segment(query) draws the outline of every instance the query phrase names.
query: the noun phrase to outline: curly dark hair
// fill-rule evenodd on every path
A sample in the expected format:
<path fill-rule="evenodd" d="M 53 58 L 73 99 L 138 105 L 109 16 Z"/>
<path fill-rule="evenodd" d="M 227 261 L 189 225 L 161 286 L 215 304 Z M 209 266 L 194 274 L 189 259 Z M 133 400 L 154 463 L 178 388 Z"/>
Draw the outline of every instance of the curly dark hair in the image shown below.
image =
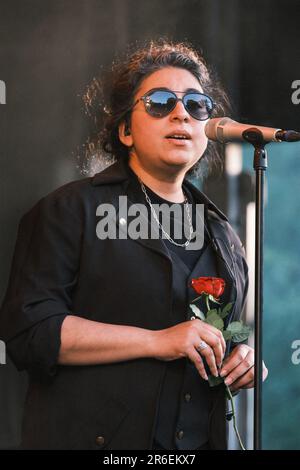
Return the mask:
<path fill-rule="evenodd" d="M 87 114 L 92 118 L 93 129 L 84 146 L 86 163 L 92 158 L 103 162 L 123 158 L 128 158 L 129 149 L 120 141 L 118 131 L 120 123 L 130 118 L 130 110 L 133 104 L 134 96 L 142 81 L 154 72 L 166 67 L 177 67 L 185 69 L 194 75 L 199 82 L 204 92 L 212 97 L 216 105 L 212 116 L 223 116 L 229 107 L 229 101 L 216 76 L 207 66 L 202 56 L 188 43 L 176 43 L 163 39 L 156 41 L 151 41 L 135 51 L 128 49 L 125 59 L 114 62 L 110 71 L 98 78 L 94 78 L 87 88 L 83 98 Z M 223 168 L 219 145 L 209 141 L 208 146 L 203 156 L 186 174 L 193 176 L 200 176 L 215 168 Z"/>

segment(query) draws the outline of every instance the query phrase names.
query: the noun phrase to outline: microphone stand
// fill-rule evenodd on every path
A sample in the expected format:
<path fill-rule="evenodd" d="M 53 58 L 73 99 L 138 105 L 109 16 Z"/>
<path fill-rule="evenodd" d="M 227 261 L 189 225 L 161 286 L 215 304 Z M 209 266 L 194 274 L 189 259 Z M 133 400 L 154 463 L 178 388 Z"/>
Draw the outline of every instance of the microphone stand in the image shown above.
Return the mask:
<path fill-rule="evenodd" d="M 254 439 L 253 444 L 254 450 L 261 450 L 262 442 L 261 432 L 262 428 L 262 346 L 263 320 L 263 260 L 264 222 L 264 195 L 265 173 L 267 166 L 267 153 L 265 149 L 266 142 L 264 141 L 262 132 L 258 129 L 254 128 L 249 128 L 243 132 L 243 138 L 248 142 L 254 146 L 254 152 L 253 167 L 256 173 L 255 224 L 255 361 L 254 365 L 255 369 L 254 386 Z"/>

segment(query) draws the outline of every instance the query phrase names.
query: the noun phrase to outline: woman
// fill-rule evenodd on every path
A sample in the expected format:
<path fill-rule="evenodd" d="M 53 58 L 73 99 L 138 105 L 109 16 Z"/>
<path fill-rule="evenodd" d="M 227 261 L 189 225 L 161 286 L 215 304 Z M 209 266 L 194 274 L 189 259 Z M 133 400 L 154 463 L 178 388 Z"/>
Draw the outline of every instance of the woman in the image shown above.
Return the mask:
<path fill-rule="evenodd" d="M 220 276 L 227 282 L 223 300 L 235 302 L 230 320 L 240 318 L 247 291 L 247 269 L 241 244 L 222 212 L 187 180 L 185 176 L 199 170 L 199 163 L 207 148 L 204 126 L 214 111 L 220 110 L 219 94 L 201 57 L 185 44 L 153 43 L 137 52 L 115 69 L 101 143 L 116 159 L 115 163 L 93 177 L 67 184 L 42 199 L 21 221 L 8 291 L 1 311 L 1 330 L 11 356 L 18 368 L 28 370 L 30 381 L 24 416 L 22 449 L 222 449 L 226 448 L 226 404 L 223 386 L 209 388 L 207 373 L 224 375 L 232 390 L 253 387 L 254 350 L 245 344 L 230 348 L 220 371 L 226 347 L 222 334 L 214 327 L 198 319 L 191 320 L 188 304 L 195 296 L 190 286 L 191 279 L 200 276 Z M 157 230 L 161 237 L 129 237 L 130 209 L 137 204 L 147 208 L 146 225 Z M 169 231 L 159 219 L 154 205 L 163 203 L 182 209 L 180 217 L 171 220 Z M 187 236 L 175 237 L 175 227 L 180 221 L 188 225 Z M 197 227 L 197 204 L 204 208 L 204 225 Z M 114 216 L 103 222 L 100 216 L 112 206 L 115 210 Z M 203 247 L 194 243 L 202 228 L 204 232 Z M 105 224 L 110 225 L 110 236 L 105 236 Z M 119 204 L 126 200 L 128 212 Z"/>

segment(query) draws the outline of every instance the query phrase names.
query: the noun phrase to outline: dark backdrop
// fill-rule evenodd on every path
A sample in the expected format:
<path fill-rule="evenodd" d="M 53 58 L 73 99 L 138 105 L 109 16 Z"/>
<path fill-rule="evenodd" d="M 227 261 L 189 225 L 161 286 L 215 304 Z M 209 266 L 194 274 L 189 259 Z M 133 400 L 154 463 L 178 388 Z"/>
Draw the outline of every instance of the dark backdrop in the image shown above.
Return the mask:
<path fill-rule="evenodd" d="M 298 107 L 291 103 L 291 82 L 300 78 L 299 30 L 300 4 L 298 0 L 277 1 L 273 0 L 250 1 L 240 0 L 93 0 L 0 0 L 0 80 L 5 81 L 7 90 L 6 105 L 0 105 L 0 172 L 1 196 L 0 217 L 1 221 L 0 244 L 1 253 L 0 274 L 0 294 L 2 298 L 6 287 L 18 220 L 39 198 L 64 183 L 81 177 L 76 156 L 86 134 L 87 122 L 82 108 L 81 97 L 85 86 L 97 73 L 100 67 L 108 65 L 115 54 L 124 50 L 128 43 L 163 36 L 176 40 L 188 40 L 203 51 L 208 61 L 217 71 L 233 102 L 233 117 L 245 121 L 277 127 L 300 128 Z M 11 364 L 0 366 L 0 447 L 14 447 L 19 442 L 19 426 L 26 381 L 24 374 L 18 374 Z"/>

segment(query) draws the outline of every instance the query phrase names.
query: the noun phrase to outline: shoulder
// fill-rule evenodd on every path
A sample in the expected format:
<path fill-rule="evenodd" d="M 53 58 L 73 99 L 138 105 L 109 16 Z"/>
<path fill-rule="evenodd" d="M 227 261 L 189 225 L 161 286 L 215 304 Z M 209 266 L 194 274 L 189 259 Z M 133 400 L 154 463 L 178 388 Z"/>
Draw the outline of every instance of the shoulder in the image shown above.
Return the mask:
<path fill-rule="evenodd" d="M 124 158 L 109 165 L 101 171 L 93 176 L 70 182 L 56 189 L 39 200 L 36 204 L 29 212 L 35 212 L 39 210 L 43 212 L 61 210 L 75 217 L 79 217 L 83 215 L 88 215 L 102 202 L 110 202 L 112 198 L 121 194 L 122 190 L 126 187 L 126 181 L 128 182 L 129 175 L 128 172 L 128 166 Z"/>
<path fill-rule="evenodd" d="M 112 186 L 114 191 L 118 193 L 119 189 L 108 183 L 105 185 L 94 185 L 94 177 L 88 177 L 78 180 L 72 181 L 61 186 L 39 199 L 23 216 L 21 220 L 25 219 L 27 220 L 36 217 L 37 215 L 44 216 L 48 214 L 52 214 L 56 216 L 69 217 L 80 219 L 84 218 L 102 201 L 107 201 L 108 196 L 111 192 L 112 187 L 108 194 L 108 187 Z"/>
<path fill-rule="evenodd" d="M 78 180 L 70 182 L 59 187 L 39 199 L 21 218 L 21 223 L 32 223 L 39 217 L 45 215 L 63 211 L 66 213 L 74 214 L 75 217 L 79 215 L 82 204 L 82 200 L 87 197 L 89 182 L 90 177 L 83 180 Z"/>
<path fill-rule="evenodd" d="M 77 213 L 81 210 L 88 210 L 91 205 L 92 207 L 94 202 L 104 200 L 108 201 L 110 196 L 119 194 L 121 190 L 120 185 L 124 183 L 128 178 L 128 174 L 126 170 L 126 164 L 122 161 L 117 161 L 93 176 L 73 181 L 63 185 L 56 189 L 39 200 L 33 208 L 37 206 L 41 208 L 48 208 L 63 207 L 70 212 Z"/>
<path fill-rule="evenodd" d="M 90 177 L 79 180 L 76 180 L 65 184 L 61 186 L 49 193 L 39 200 L 37 204 L 48 206 L 54 205 L 64 205 L 71 211 L 78 208 L 78 205 L 88 199 L 92 196 L 93 188 L 91 182 L 93 178 Z"/>

